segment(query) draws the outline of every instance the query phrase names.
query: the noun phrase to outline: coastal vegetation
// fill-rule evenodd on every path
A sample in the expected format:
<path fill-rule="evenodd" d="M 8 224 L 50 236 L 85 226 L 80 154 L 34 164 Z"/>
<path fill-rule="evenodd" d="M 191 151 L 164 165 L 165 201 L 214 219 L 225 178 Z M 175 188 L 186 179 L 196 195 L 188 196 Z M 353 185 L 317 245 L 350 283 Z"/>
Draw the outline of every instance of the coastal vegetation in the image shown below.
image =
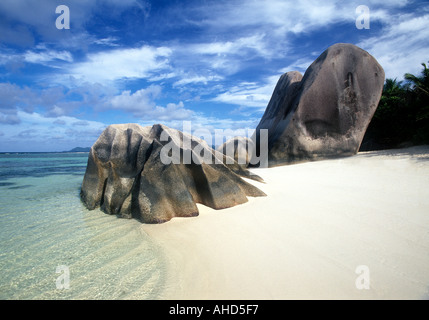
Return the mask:
<path fill-rule="evenodd" d="M 388 78 L 385 82 L 382 95 L 378 107 L 368 128 L 361 147 L 361 151 L 386 149 L 407 146 L 429 144 L 429 72 L 428 65 L 422 63 L 423 69 L 419 75 L 414 75 L 406 72 L 403 81 Z"/>

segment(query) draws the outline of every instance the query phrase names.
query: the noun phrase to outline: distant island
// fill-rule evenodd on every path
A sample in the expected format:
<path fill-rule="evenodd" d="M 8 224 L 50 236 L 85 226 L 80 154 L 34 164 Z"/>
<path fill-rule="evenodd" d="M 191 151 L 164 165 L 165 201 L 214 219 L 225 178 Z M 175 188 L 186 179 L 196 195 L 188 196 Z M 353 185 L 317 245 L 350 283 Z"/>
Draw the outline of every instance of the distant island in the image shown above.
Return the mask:
<path fill-rule="evenodd" d="M 68 151 L 63 151 L 64 153 L 71 152 L 90 152 L 91 147 L 76 147 Z"/>

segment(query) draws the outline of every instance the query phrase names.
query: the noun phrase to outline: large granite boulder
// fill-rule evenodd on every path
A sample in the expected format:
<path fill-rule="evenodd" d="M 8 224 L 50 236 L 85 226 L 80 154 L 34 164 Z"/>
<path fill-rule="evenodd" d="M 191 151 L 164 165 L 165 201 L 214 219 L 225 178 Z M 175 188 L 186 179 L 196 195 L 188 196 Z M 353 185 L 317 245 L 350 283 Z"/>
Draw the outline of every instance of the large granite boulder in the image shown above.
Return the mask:
<path fill-rule="evenodd" d="M 302 78 L 298 72 L 288 72 L 281 77 L 274 91 L 273 95 L 257 128 L 256 133 L 261 129 L 269 129 L 268 156 L 270 166 L 308 160 L 314 160 L 353 155 L 357 153 L 367 128 L 378 105 L 382 92 L 385 75 L 383 69 L 369 53 L 351 44 L 336 44 L 330 47 L 317 58 L 307 70 Z M 256 134 L 254 138 L 257 148 L 260 148 L 260 142 Z"/>
<path fill-rule="evenodd" d="M 293 108 L 293 101 L 297 94 L 300 88 L 302 77 L 303 77 L 301 73 L 297 71 L 292 71 L 284 74 L 279 79 L 263 116 L 255 132 L 256 138 L 258 142 L 257 146 L 260 146 L 260 133 L 261 129 L 268 129 L 268 150 L 272 149 L 274 144 L 285 130 L 293 113 L 292 106 Z M 255 136 L 251 138 L 255 140 Z"/>
<path fill-rule="evenodd" d="M 89 154 L 88 163 L 81 190 L 81 199 L 88 209 L 100 207 L 104 212 L 128 218 L 136 218 L 145 223 L 159 223 L 167 221 L 174 217 L 188 217 L 198 215 L 197 202 L 215 209 L 228 208 L 248 201 L 247 196 L 257 197 L 266 195 L 254 186 L 244 181 L 241 177 L 262 181 L 260 177 L 253 175 L 235 162 L 228 164 L 224 155 L 210 148 L 206 142 L 200 139 L 162 125 L 155 125 L 151 127 L 144 127 L 134 124 L 125 124 L 121 125 L 112 125 L 106 128 L 92 147 Z"/>

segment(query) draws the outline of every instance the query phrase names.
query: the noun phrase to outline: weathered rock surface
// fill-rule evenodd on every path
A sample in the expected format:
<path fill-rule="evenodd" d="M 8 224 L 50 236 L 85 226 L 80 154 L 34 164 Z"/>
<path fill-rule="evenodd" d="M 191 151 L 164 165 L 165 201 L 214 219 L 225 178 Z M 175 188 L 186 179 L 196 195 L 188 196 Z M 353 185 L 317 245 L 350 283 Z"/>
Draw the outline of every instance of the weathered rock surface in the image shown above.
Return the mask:
<path fill-rule="evenodd" d="M 268 129 L 268 150 L 271 150 L 274 144 L 286 129 L 291 117 L 294 113 L 292 109 L 293 105 L 293 101 L 299 91 L 303 75 L 297 71 L 292 71 L 286 73 L 281 76 L 274 90 L 265 112 L 255 132 L 257 135 L 257 140 L 259 143 L 259 134 L 261 129 Z"/>
<path fill-rule="evenodd" d="M 145 223 L 159 223 L 167 221 L 174 217 L 188 217 L 198 215 L 197 202 L 215 209 L 228 208 L 248 201 L 247 196 L 266 196 L 263 192 L 240 178 L 243 177 L 263 181 L 260 177 L 253 175 L 235 162 L 230 165 L 225 164 L 225 156 L 209 147 L 205 141 L 162 125 L 155 125 L 151 127 L 144 127 L 134 124 L 112 125 L 106 128 L 92 147 L 88 159 L 88 163 L 81 190 L 81 199 L 88 209 L 100 207 L 104 212 L 128 218 L 134 217 Z"/>
<path fill-rule="evenodd" d="M 288 72 L 281 77 L 275 89 L 264 115 L 256 130 L 257 134 L 262 129 L 269 129 L 268 156 L 270 166 L 308 160 L 315 160 L 343 156 L 349 156 L 357 153 L 367 128 L 375 112 L 382 92 L 385 74 L 383 69 L 369 53 L 351 44 L 335 44 L 319 56 L 307 70 L 301 80 L 299 72 Z M 256 135 L 254 139 L 258 149 L 260 148 L 259 142 Z"/>

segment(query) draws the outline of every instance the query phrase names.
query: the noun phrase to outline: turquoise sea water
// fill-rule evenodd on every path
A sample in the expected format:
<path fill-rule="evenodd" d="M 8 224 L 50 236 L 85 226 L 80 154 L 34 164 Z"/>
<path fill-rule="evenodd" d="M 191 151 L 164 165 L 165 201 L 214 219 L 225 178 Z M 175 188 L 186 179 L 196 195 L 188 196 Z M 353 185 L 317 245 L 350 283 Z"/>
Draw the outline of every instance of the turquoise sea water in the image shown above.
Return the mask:
<path fill-rule="evenodd" d="M 30 153 L 26 154 L 0 154 L 0 299 L 155 299 L 160 297 L 164 287 L 166 265 L 162 252 L 142 230 L 139 221 L 122 219 L 104 214 L 99 210 L 88 211 L 82 204 L 79 197 L 80 188 L 87 163 L 88 153 Z"/>

